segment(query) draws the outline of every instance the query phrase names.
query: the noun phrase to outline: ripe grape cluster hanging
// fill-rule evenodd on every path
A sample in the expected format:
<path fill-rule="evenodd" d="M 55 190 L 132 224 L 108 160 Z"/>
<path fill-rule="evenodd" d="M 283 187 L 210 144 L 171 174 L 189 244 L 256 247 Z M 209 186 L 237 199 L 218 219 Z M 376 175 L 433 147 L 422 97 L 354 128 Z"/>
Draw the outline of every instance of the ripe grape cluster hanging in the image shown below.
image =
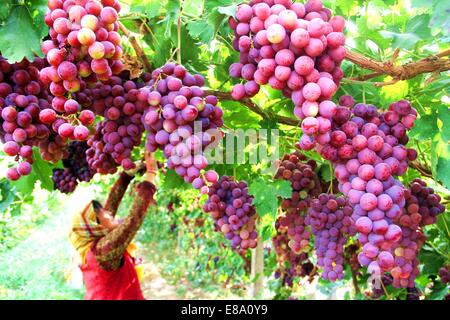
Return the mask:
<path fill-rule="evenodd" d="M 346 55 L 343 17 L 336 16 L 318 0 L 309 0 L 303 3 L 286 0 L 252 0 L 238 5 L 235 15 L 228 20 L 233 33 L 232 48 L 239 53 L 239 59 L 228 67 L 234 85 L 230 94 L 234 100 L 247 100 L 258 95 L 264 85 L 279 91 L 294 104 L 294 117 L 299 119 L 301 137 L 295 145 L 304 152 L 316 151 L 333 169 L 330 185 L 339 185 L 327 191 L 317 164 L 298 150 L 279 159 L 274 178 L 287 181 L 293 190 L 289 198 L 281 200 L 272 241 L 278 260 L 277 277 L 282 277 L 284 284 L 293 287 L 295 277 L 314 276 L 319 269 L 324 280 L 335 281 L 343 279 L 346 262 L 356 274 L 364 267 L 374 279 L 373 284 L 407 289 L 407 299 L 418 299 L 420 295 L 415 281 L 419 274 L 419 253 L 427 239 L 424 227 L 437 223 L 437 217 L 445 211 L 441 197 L 421 179 L 414 179 L 408 186 L 402 183 L 409 166 L 417 157 L 417 151 L 408 147 L 408 133 L 413 127 L 418 114 L 409 101 L 396 101 L 383 110 L 371 104 L 357 102 L 348 94 L 332 102 L 344 75 L 340 66 Z M 148 152 L 162 151 L 167 167 L 208 198 L 202 208 L 214 219 L 215 227 L 230 243 L 232 249 L 243 254 L 257 245 L 258 216 L 247 182 L 219 174 L 209 166 L 205 151 L 221 139 L 224 125 L 224 113 L 216 96 L 206 94 L 204 76 L 190 72 L 183 65 L 169 61 L 139 79 L 130 79 L 130 72 L 123 71 L 125 63 L 119 30 L 120 3 L 116 0 L 48 0 L 48 11 L 44 18 L 50 32 L 40 46 L 45 57 L 11 63 L 0 55 L 0 136 L 4 153 L 14 159 L 14 165 L 7 169 L 6 177 L 13 182 L 32 173 L 34 146 L 44 160 L 55 164 L 61 160 L 65 169 L 55 169 L 52 176 L 55 188 L 64 193 L 72 193 L 81 181 L 89 182 L 95 174 L 115 174 L 119 169 L 130 170 L 135 168 L 143 145 Z M 443 283 L 449 282 L 449 266 L 438 272 Z M 375 287 L 371 296 L 376 299 L 385 292 Z"/>

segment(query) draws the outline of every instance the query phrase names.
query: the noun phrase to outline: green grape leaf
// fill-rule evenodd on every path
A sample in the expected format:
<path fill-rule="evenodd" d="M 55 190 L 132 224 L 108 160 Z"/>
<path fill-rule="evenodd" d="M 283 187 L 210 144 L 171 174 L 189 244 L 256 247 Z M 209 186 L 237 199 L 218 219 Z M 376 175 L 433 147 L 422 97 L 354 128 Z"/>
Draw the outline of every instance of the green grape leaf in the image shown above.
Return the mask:
<path fill-rule="evenodd" d="M 35 21 L 30 14 L 30 10 L 25 5 L 19 5 L 12 9 L 9 16 L 5 22 L 0 28 L 0 50 L 3 56 L 11 62 L 16 62 L 20 61 L 25 57 L 29 60 L 33 60 L 36 55 L 42 56 L 40 45 L 43 31 L 40 25 L 43 24 L 38 21 Z"/>
<path fill-rule="evenodd" d="M 218 12 L 224 15 L 228 16 L 232 16 L 234 17 L 236 13 L 237 7 L 237 5 L 235 4 L 232 5 L 223 7 L 219 7 L 218 10 Z"/>
<path fill-rule="evenodd" d="M 5 179 L 3 179 L 0 183 L 0 212 L 5 211 L 15 199 L 15 195 L 14 188 L 11 187 L 11 183 Z"/>
<path fill-rule="evenodd" d="M 30 175 L 20 178 L 19 180 L 12 183 L 16 188 L 18 192 L 24 195 L 29 195 L 33 192 L 36 182 L 40 180 L 41 188 L 49 191 L 53 191 L 52 171 L 55 166 L 49 163 L 44 161 L 41 157 L 38 150 L 35 148 L 33 151 L 33 157 L 34 163 L 32 164 L 33 169 Z"/>
<path fill-rule="evenodd" d="M 257 213 L 262 217 L 268 214 L 275 218 L 277 213 L 278 203 L 278 197 L 287 198 L 291 197 L 292 192 L 292 188 L 289 182 L 285 180 L 270 181 L 260 178 L 253 181 L 249 186 L 249 194 L 254 196 L 253 203 L 255 205 Z"/>

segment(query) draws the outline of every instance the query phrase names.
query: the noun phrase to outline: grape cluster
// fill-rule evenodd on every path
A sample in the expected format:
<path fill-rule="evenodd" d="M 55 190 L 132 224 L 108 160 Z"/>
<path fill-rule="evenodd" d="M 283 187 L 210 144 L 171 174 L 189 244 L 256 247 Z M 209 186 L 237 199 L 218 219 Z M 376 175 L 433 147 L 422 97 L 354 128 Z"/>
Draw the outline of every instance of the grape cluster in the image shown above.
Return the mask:
<path fill-rule="evenodd" d="M 442 283 L 446 285 L 446 284 L 450 283 L 450 264 L 439 269 L 439 272 L 438 272 L 441 279 Z"/>
<path fill-rule="evenodd" d="M 307 252 L 299 252 L 297 253 L 293 251 L 290 244 L 292 241 L 288 234 L 288 228 L 281 223 L 284 217 L 279 217 L 275 225 L 277 233 L 272 239 L 272 243 L 274 247 L 278 264 L 278 268 L 275 272 L 275 278 L 279 278 L 282 277 L 283 284 L 289 287 L 293 287 L 293 282 L 296 277 L 300 277 L 311 276 L 314 266 L 309 259 Z"/>
<path fill-rule="evenodd" d="M 283 94 L 295 103 L 295 115 L 303 120 L 302 127 L 305 134 L 312 139 L 319 131 L 313 130 L 320 121 L 328 125 L 332 116 L 332 107 L 337 108 L 331 100 L 337 89 L 343 75 L 340 65 L 344 58 L 346 51 L 344 47 L 345 39 L 343 32 L 345 25 L 344 19 L 339 16 L 331 17 L 331 11 L 324 7 L 321 0 L 309 0 L 304 4 L 287 0 L 254 0 L 247 4 L 242 4 L 237 7 L 236 19 L 231 18 L 229 22 L 235 33 L 233 48 L 240 52 L 240 62 L 232 64 L 229 69 L 231 77 L 246 79 L 246 84 L 238 84 L 233 87 L 232 94 L 233 98 L 239 100 L 245 97 L 252 97 L 258 93 L 261 85 L 269 84 L 273 89 L 282 90 Z M 320 131 L 328 130 L 322 125 Z"/>
<path fill-rule="evenodd" d="M 68 144 L 67 140 L 58 135 L 53 132 L 51 132 L 50 136 L 45 140 L 39 142 L 38 145 L 40 154 L 43 160 L 55 164 L 60 160 L 68 157 L 69 155 L 67 150 Z"/>
<path fill-rule="evenodd" d="M 217 182 L 210 186 L 207 200 L 202 209 L 211 215 L 215 221 L 217 229 L 224 233 L 227 239 L 231 241 L 231 248 L 236 249 L 243 248 L 241 249 L 255 248 L 257 244 L 257 232 L 255 228 L 255 224 L 257 216 L 254 206 L 252 204 L 253 197 L 248 194 L 248 187 L 246 181 L 236 182 L 233 177 L 222 176 Z"/>
<path fill-rule="evenodd" d="M 311 226 L 312 233 L 315 235 L 315 247 L 318 258 L 317 264 L 323 268 L 322 278 L 332 281 L 339 279 L 343 279 L 344 246 L 347 242 L 349 236 L 353 236 L 356 232 L 351 216 L 353 210 L 347 198 L 343 196 L 338 196 L 327 194 L 321 194 L 318 198 L 311 201 L 311 205 L 305 220 L 306 224 Z"/>
<path fill-rule="evenodd" d="M 426 237 L 422 230 L 423 226 L 434 224 L 437 216 L 445 211 L 445 207 L 440 203 L 441 199 L 439 195 L 434 193 L 433 188 L 428 188 L 425 182 L 419 179 L 414 179 L 409 186 L 409 190 L 405 190 L 405 195 L 406 203 L 400 216 L 394 220 L 402 228 L 402 239 L 393 246 L 392 250 L 394 254 L 395 262 L 395 267 L 391 270 L 391 274 L 394 278 L 393 287 L 402 287 L 413 288 L 416 286 L 415 279 L 419 274 L 419 264 L 418 255 L 421 248 L 426 241 Z"/>
<path fill-rule="evenodd" d="M 45 23 L 50 27 L 49 34 L 51 39 L 43 42 L 41 47 L 50 66 L 42 70 L 41 78 L 50 85 L 49 89 L 55 97 L 63 97 L 68 93 L 74 93 L 79 91 L 84 81 L 91 83 L 99 81 L 108 81 L 111 76 L 122 71 L 123 65 L 120 59 L 122 55 L 121 38 L 118 32 L 119 25 L 118 20 L 118 13 L 121 7 L 117 0 L 82 0 L 78 1 L 68 0 L 48 0 L 48 6 L 50 10 L 45 17 Z"/>
<path fill-rule="evenodd" d="M 47 88 L 39 79 L 39 70 L 45 66 L 45 61 L 37 57 L 31 62 L 25 59 L 17 63 L 11 64 L 0 55 L 0 139 L 3 144 L 3 150 L 6 155 L 13 157 L 20 164 L 7 170 L 6 175 L 9 180 L 18 180 L 21 176 L 25 176 L 30 174 L 32 170 L 33 157 L 32 146 L 36 145 L 48 138 L 50 134 L 49 128 L 39 120 L 39 113 L 43 110 L 49 110 L 50 107 L 51 97 L 47 92 Z"/>
<path fill-rule="evenodd" d="M 363 104 L 354 105 L 354 101 L 351 97 L 345 96 L 340 99 L 342 106 L 337 107 L 331 123 L 330 131 L 317 140 L 317 149 L 320 154 L 335 165 L 335 175 L 339 182 L 339 190 L 348 197 L 354 208 L 352 217 L 355 223 L 363 249 L 359 256 L 359 262 L 364 266 L 369 266 L 369 273 L 379 275 L 384 271 L 389 271 L 394 265 L 394 258 L 390 250 L 393 244 L 401 239 L 402 229 L 392 221 L 400 215 L 405 204 L 404 187 L 394 176 L 404 175 L 408 167 L 408 162 L 416 158 L 417 154 L 414 150 L 405 148 L 408 141 L 407 130 L 412 128 L 417 114 L 409 102 L 403 100 L 390 105 L 389 110 L 380 114 L 375 106 Z"/>
<path fill-rule="evenodd" d="M 143 134 L 145 130 L 142 121 L 142 117 L 148 105 L 146 92 L 142 88 L 144 84 L 137 81 L 125 81 L 118 77 L 112 77 L 107 85 L 106 84 L 100 85 L 91 90 L 92 102 L 92 109 L 99 115 L 104 116 L 104 120 L 95 125 L 95 132 L 88 142 L 89 148 L 86 153 L 89 166 L 97 172 L 103 174 L 111 174 L 116 172 L 118 167 L 121 166 L 126 170 L 134 169 L 135 165 L 131 158 L 133 148 L 141 144 Z M 94 116 L 89 112 L 89 119 Z"/>
<path fill-rule="evenodd" d="M 92 179 L 95 173 L 88 165 L 86 157 L 86 152 L 89 148 L 86 142 L 70 142 L 67 149 L 68 155 L 63 161 L 64 169 L 54 169 L 52 177 L 55 189 L 57 189 L 63 193 L 69 193 L 73 192 L 80 181 L 88 182 Z"/>
<path fill-rule="evenodd" d="M 284 213 L 279 222 L 282 227 L 287 229 L 287 234 L 290 240 L 289 246 L 294 253 L 299 253 L 308 248 L 310 238 L 310 234 L 305 225 L 304 216 L 309 204 L 311 198 L 316 197 L 321 193 L 321 188 L 319 180 L 314 170 L 318 165 L 312 160 L 308 160 L 306 156 L 296 150 L 294 153 L 285 155 L 281 160 L 274 178 L 286 180 L 290 182 L 293 190 L 290 198 L 282 200 L 281 207 Z"/>
<path fill-rule="evenodd" d="M 203 153 L 204 149 L 217 139 L 222 138 L 219 129 L 223 124 L 223 112 L 217 105 L 219 100 L 214 96 L 210 95 L 206 96 L 202 88 L 206 82 L 200 74 L 190 75 L 182 65 L 168 63 L 161 68 L 155 70 L 152 75 L 152 79 L 144 89 L 146 93 L 150 107 L 143 116 L 143 122 L 148 132 L 146 148 L 151 152 L 161 148 L 166 159 L 168 168 L 172 169 L 187 182 L 192 184 L 194 188 L 201 189 L 202 193 L 207 194 L 208 190 L 207 183 L 215 183 L 218 179 L 218 174 L 211 170 L 202 175 L 202 170 L 208 166 L 207 160 Z"/>

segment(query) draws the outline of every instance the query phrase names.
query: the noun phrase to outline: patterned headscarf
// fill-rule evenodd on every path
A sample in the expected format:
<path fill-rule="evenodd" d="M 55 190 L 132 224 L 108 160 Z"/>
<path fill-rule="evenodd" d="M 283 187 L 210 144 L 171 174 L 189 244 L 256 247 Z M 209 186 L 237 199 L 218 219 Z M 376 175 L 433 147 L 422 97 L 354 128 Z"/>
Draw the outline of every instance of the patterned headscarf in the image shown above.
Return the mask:
<path fill-rule="evenodd" d="M 69 239 L 76 251 L 78 252 L 81 259 L 81 263 L 85 263 L 87 254 L 92 245 L 94 241 L 103 237 L 108 234 L 109 230 L 101 225 L 97 221 L 97 216 L 93 206 L 93 204 L 91 200 L 84 209 L 79 213 L 74 215 L 72 222 L 72 227 L 69 235 Z"/>

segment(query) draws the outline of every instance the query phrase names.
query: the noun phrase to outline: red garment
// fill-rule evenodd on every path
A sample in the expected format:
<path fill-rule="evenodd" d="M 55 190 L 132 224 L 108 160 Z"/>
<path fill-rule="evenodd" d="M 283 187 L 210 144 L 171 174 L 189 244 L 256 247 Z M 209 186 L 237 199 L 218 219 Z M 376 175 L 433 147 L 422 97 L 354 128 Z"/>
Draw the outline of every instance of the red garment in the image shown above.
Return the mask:
<path fill-rule="evenodd" d="M 85 300 L 144 300 L 135 268 L 135 264 L 133 258 L 126 252 L 124 255 L 124 262 L 122 267 L 114 271 L 107 271 L 101 268 L 96 260 L 93 252 L 90 249 L 86 258 L 86 263 L 82 266 L 80 268 L 83 274 L 83 278 L 86 290 Z"/>

